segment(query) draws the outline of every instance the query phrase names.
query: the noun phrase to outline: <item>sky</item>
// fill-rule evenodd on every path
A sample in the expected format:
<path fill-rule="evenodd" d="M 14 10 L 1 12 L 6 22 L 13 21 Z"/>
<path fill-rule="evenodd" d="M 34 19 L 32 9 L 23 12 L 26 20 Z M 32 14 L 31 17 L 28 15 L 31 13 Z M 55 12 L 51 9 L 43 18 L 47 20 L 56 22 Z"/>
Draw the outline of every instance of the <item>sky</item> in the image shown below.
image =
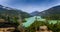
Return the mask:
<path fill-rule="evenodd" d="M 0 5 L 2 5 L 8 7 L 15 8 L 29 13 L 36 11 L 39 11 L 40 12 L 48 9 L 54 6 L 60 5 L 60 0 L 0 0 Z"/>

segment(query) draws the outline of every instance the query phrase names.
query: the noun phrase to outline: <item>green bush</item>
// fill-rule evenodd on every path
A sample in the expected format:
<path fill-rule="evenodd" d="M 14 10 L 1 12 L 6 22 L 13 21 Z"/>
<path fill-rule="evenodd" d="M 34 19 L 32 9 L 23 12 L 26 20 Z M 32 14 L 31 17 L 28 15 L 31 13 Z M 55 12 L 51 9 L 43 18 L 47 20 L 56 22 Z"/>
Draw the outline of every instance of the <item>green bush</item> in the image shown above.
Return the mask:
<path fill-rule="evenodd" d="M 56 24 L 51 23 L 50 25 L 48 22 L 36 21 L 29 27 L 28 28 L 27 30 L 34 31 L 36 31 L 35 27 L 36 28 L 40 29 L 38 27 L 42 25 L 46 25 L 48 28 L 48 29 L 53 31 L 54 32 L 60 32 L 60 23 L 57 22 Z"/>

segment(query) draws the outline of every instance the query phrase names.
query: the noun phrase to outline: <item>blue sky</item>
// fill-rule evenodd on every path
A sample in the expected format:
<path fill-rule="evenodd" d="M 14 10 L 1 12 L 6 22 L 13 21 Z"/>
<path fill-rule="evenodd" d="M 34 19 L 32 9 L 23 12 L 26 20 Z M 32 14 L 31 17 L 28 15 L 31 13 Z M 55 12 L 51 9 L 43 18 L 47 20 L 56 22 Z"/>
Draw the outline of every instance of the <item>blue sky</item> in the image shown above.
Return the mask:
<path fill-rule="evenodd" d="M 0 4 L 4 6 L 5 6 L 18 9 L 26 12 L 30 13 L 34 11 L 40 11 L 40 12 L 50 8 L 54 6 L 60 5 L 60 0 L 0 0 Z"/>

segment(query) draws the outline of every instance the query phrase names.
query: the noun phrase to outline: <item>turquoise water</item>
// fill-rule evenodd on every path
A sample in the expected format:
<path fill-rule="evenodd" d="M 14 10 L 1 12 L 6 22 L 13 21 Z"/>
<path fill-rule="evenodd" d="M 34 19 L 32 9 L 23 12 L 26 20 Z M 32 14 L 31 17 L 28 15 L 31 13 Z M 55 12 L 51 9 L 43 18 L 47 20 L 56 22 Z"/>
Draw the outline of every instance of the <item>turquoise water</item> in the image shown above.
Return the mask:
<path fill-rule="evenodd" d="M 36 17 L 35 15 L 34 17 L 26 18 L 26 21 L 28 22 L 23 23 L 24 28 L 25 27 L 29 27 L 32 23 L 34 23 L 35 20 L 40 21 L 46 22 L 45 21 L 47 20 L 45 19 L 44 19 L 39 16 Z M 53 23 L 54 24 L 58 23 L 57 22 L 57 20 L 48 20 L 49 24 Z M 60 20 L 59 21 L 60 23 Z"/>
<path fill-rule="evenodd" d="M 28 22 L 23 23 L 23 26 L 27 27 L 31 25 L 33 22 L 34 24 L 35 18 L 36 17 L 31 17 L 25 20 Z"/>

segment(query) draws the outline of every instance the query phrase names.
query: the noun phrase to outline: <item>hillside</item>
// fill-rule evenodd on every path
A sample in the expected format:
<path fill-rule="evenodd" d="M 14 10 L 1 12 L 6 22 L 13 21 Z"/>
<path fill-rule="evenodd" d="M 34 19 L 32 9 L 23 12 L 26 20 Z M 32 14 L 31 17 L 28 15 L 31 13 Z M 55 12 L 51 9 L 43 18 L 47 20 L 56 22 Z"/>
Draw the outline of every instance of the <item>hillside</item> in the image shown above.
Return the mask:
<path fill-rule="evenodd" d="M 35 16 L 39 14 L 41 12 L 37 11 L 33 11 L 35 12 L 29 13 L 33 16 Z"/>
<path fill-rule="evenodd" d="M 30 15 L 28 13 L 24 12 L 21 10 L 15 9 L 8 7 L 7 7 L 0 5 L 0 15 L 7 16 L 7 15 L 11 17 L 15 17 L 13 16 L 18 17 L 19 15 L 20 14 L 22 18 L 30 17 Z"/>
<path fill-rule="evenodd" d="M 40 15 L 43 16 L 54 15 L 60 15 L 60 5 L 58 6 L 56 6 L 44 11 L 40 12 L 39 16 Z"/>

